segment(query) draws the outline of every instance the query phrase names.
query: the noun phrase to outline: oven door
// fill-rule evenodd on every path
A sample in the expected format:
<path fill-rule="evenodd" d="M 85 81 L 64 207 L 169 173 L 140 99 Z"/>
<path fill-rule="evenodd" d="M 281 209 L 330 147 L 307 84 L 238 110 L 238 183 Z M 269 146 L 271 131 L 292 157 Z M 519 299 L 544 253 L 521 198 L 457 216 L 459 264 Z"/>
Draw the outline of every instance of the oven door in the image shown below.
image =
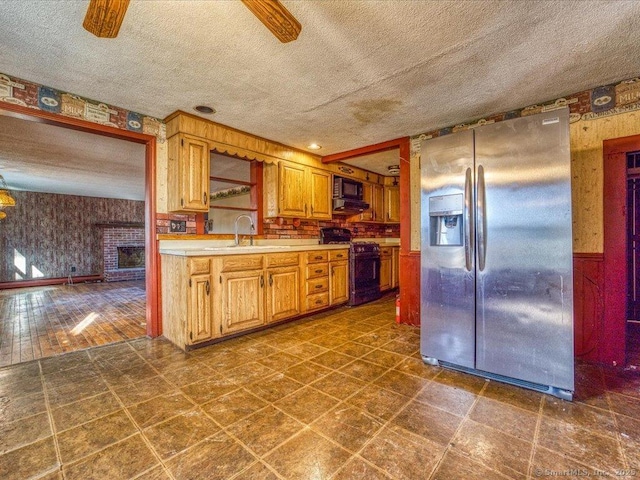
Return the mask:
<path fill-rule="evenodd" d="M 351 266 L 350 285 L 350 305 L 356 305 L 379 298 L 380 296 L 380 257 L 378 253 L 375 254 L 352 254 L 350 261 Z"/>

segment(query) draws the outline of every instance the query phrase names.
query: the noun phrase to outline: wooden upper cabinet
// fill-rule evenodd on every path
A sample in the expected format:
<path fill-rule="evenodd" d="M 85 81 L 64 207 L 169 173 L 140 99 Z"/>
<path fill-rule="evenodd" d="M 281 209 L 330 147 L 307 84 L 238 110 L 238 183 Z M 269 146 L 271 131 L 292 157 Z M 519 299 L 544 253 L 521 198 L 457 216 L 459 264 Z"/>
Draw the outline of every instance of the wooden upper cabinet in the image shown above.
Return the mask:
<path fill-rule="evenodd" d="M 369 204 L 369 208 L 358 215 L 351 219 L 351 221 L 371 222 L 384 222 L 384 189 L 382 185 L 363 182 L 363 200 Z"/>
<path fill-rule="evenodd" d="M 314 219 L 332 219 L 332 177 L 330 172 L 316 169 L 309 169 L 308 180 L 310 208 L 308 217 Z"/>
<path fill-rule="evenodd" d="M 384 221 L 388 223 L 400 223 L 400 203 L 399 186 L 384 186 L 384 209 L 385 213 L 384 217 Z"/>
<path fill-rule="evenodd" d="M 307 208 L 305 195 L 306 191 L 306 170 L 304 166 L 293 164 L 286 164 L 282 162 L 279 165 L 279 216 L 307 217 Z"/>
<path fill-rule="evenodd" d="M 209 212 L 209 196 L 210 154 L 209 145 L 206 140 L 186 134 L 177 134 L 168 139 L 168 210 L 172 212 Z"/>
<path fill-rule="evenodd" d="M 266 217 L 285 217 L 319 219 L 331 219 L 332 211 L 332 194 L 331 173 L 326 171 L 294 163 L 281 162 L 277 165 L 264 165 L 264 209 Z"/>

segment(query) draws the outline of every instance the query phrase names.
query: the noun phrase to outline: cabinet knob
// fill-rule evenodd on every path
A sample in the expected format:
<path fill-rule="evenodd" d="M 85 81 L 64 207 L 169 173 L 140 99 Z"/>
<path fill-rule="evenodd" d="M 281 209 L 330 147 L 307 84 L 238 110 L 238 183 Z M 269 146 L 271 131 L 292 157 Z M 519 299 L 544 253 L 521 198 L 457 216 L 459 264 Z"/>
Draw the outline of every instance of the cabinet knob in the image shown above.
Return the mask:
<path fill-rule="evenodd" d="M 271 273 L 269 276 L 269 285 L 272 286 L 273 284 L 273 276 Z"/>
<path fill-rule="evenodd" d="M 261 288 L 264 287 L 264 277 L 262 274 L 260 277 L 260 286 Z"/>
<path fill-rule="evenodd" d="M 322 269 L 319 269 L 315 270 L 315 273 L 318 274 L 322 273 Z"/>
<path fill-rule="evenodd" d="M 323 287 L 321 286 L 323 285 L 319 284 L 314 287 L 315 289 L 319 289 Z"/>
<path fill-rule="evenodd" d="M 319 299 L 315 301 L 315 304 L 322 304 L 322 300 L 320 299 Z"/>
<path fill-rule="evenodd" d="M 206 285 L 206 292 L 208 296 L 210 293 L 210 284 L 209 280 L 207 280 Z"/>
<path fill-rule="evenodd" d="M 206 206 L 207 204 L 207 195 L 205 191 L 203 194 L 203 201 Z"/>

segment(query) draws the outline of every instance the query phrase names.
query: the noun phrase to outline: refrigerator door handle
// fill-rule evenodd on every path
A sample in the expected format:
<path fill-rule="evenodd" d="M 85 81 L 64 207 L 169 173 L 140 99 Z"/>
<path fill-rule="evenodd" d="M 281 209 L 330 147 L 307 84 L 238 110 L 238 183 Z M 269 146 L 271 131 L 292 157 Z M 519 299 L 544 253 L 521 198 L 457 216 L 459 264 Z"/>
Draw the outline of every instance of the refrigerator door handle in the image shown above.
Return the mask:
<path fill-rule="evenodd" d="M 472 261 L 474 249 L 474 239 L 473 218 L 473 209 L 472 172 L 472 168 L 467 168 L 465 176 L 465 187 L 464 210 L 464 240 L 465 262 L 466 270 L 470 272 L 474 266 Z"/>
<path fill-rule="evenodd" d="M 487 240 L 486 209 L 486 191 L 483 165 L 478 165 L 477 196 L 477 231 L 478 253 L 478 267 L 479 271 L 483 271 L 485 267 L 486 259 Z"/>

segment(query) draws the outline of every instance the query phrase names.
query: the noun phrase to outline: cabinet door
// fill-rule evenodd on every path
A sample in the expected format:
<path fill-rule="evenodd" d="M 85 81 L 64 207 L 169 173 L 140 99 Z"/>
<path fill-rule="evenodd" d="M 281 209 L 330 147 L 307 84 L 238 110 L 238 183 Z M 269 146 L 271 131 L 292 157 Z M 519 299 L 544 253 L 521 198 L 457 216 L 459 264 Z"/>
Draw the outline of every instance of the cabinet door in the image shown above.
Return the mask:
<path fill-rule="evenodd" d="M 373 211 L 372 213 L 374 222 L 385 222 L 384 211 L 384 190 L 383 186 L 374 184 L 372 187 L 372 202 L 371 204 Z"/>
<path fill-rule="evenodd" d="M 332 182 L 331 173 L 321 170 L 311 169 L 309 172 L 309 182 L 308 180 L 310 207 L 308 214 L 308 218 L 319 219 L 332 219 Z"/>
<path fill-rule="evenodd" d="M 383 291 L 391 289 L 391 278 L 392 270 L 391 272 L 392 262 L 392 255 L 384 256 L 381 255 L 380 268 L 380 290 Z"/>
<path fill-rule="evenodd" d="M 304 218 L 307 216 L 306 186 L 306 174 L 305 167 L 301 165 L 291 164 L 286 164 L 283 162 L 279 164 L 279 214 L 282 216 L 290 216 Z"/>
<path fill-rule="evenodd" d="M 209 209 L 209 192 L 210 158 L 209 146 L 206 141 L 186 135 L 180 135 L 180 153 L 178 161 L 178 175 L 180 179 L 180 202 L 181 210 L 188 211 L 207 212 Z"/>
<path fill-rule="evenodd" d="M 393 247 L 392 252 L 392 277 L 391 288 L 395 288 L 399 286 L 399 255 L 400 247 Z"/>
<path fill-rule="evenodd" d="M 295 266 L 267 269 L 267 322 L 277 321 L 297 315 L 301 313 L 300 302 L 300 268 Z"/>
<path fill-rule="evenodd" d="M 332 262 L 330 266 L 330 304 L 332 305 L 347 302 L 349 298 L 349 281 L 348 262 L 343 261 L 341 262 Z"/>
<path fill-rule="evenodd" d="M 400 222 L 400 204 L 399 187 L 395 186 L 384 186 L 385 204 L 385 222 L 390 223 L 396 223 Z"/>
<path fill-rule="evenodd" d="M 361 213 L 359 216 L 359 221 L 372 221 L 373 219 L 374 204 L 373 191 L 373 185 L 368 183 L 363 183 L 363 200 L 369 204 L 369 208 Z"/>
<path fill-rule="evenodd" d="M 222 286 L 222 334 L 259 326 L 264 324 L 264 273 L 262 269 L 252 271 L 226 272 L 220 275 Z"/>
<path fill-rule="evenodd" d="M 189 343 L 195 343 L 213 338 L 211 311 L 211 276 L 208 274 L 204 275 L 191 275 L 189 282 L 189 306 L 188 339 Z"/>

